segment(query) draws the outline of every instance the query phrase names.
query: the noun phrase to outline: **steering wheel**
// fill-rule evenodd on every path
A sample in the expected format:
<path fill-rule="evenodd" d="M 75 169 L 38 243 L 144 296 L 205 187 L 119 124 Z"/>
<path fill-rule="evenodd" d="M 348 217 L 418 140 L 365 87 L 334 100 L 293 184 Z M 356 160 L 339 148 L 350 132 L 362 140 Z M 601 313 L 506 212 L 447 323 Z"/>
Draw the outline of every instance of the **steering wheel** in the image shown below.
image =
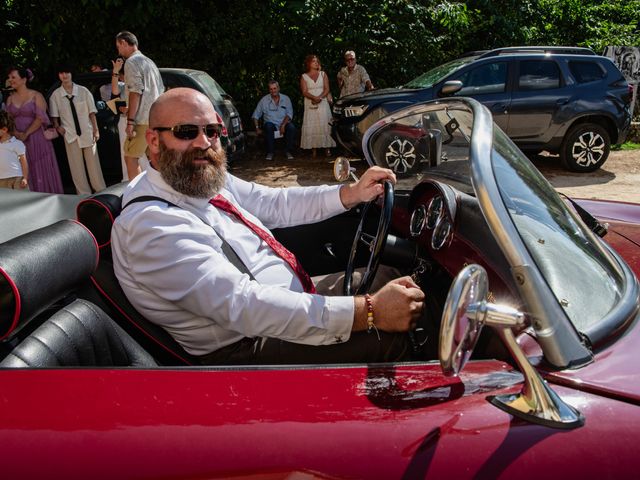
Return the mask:
<path fill-rule="evenodd" d="M 384 190 L 382 197 L 382 206 L 378 222 L 376 234 L 374 236 L 363 231 L 365 222 L 369 209 L 375 201 L 371 201 L 364 206 L 354 239 L 345 273 L 343 292 L 345 296 L 359 295 L 368 292 L 374 279 L 385 244 L 392 216 L 394 197 L 394 189 L 391 181 L 383 181 Z M 365 246 L 369 251 L 369 258 L 367 262 L 367 266 L 361 282 L 355 291 L 352 285 L 355 268 L 355 261 L 360 246 Z"/>

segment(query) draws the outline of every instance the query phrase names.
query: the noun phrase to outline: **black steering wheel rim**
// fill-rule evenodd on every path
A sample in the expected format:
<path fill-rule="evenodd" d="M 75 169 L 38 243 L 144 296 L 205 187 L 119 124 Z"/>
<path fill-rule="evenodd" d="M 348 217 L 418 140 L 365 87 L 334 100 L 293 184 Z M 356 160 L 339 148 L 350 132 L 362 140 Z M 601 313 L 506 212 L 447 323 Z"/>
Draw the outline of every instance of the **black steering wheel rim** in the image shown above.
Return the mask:
<path fill-rule="evenodd" d="M 393 184 L 389 181 L 383 181 L 384 190 L 382 196 L 382 206 L 379 217 L 375 237 L 373 237 L 363 232 L 364 225 L 369 209 L 375 201 L 368 202 L 363 208 L 352 246 L 345 274 L 343 289 L 343 294 L 347 296 L 360 295 L 368 292 L 371 286 L 379 265 L 380 260 L 384 249 L 391 221 L 394 199 L 394 189 Z M 358 247 L 360 244 L 368 245 L 369 251 L 369 258 L 367 262 L 367 267 L 362 279 L 357 289 L 353 289 L 353 276 L 355 269 L 355 260 L 357 255 Z"/>

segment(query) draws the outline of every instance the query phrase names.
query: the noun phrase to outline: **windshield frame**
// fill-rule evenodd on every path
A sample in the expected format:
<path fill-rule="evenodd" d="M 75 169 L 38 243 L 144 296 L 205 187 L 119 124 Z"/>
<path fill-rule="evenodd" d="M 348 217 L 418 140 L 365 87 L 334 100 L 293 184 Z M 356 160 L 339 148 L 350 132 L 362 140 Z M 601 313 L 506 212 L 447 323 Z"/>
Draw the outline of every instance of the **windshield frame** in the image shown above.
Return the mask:
<path fill-rule="evenodd" d="M 493 155 L 501 155 L 495 150 L 494 139 L 495 127 L 490 111 L 477 101 L 463 96 L 426 102 L 397 111 L 381 119 L 368 130 L 363 139 L 363 151 L 370 165 L 376 164 L 369 147 L 369 139 L 374 140 L 382 128 L 406 117 L 437 109 L 447 109 L 452 112 L 464 109 L 472 112 L 473 116 L 469 154 L 471 184 L 483 215 L 492 233 L 509 264 L 514 285 L 526 303 L 526 312 L 547 362 L 556 368 L 579 367 L 593 360 L 592 345 L 608 340 L 615 333 L 635 318 L 640 308 L 638 300 L 640 296 L 638 282 L 630 268 L 608 244 L 584 227 L 591 246 L 604 258 L 604 264 L 619 277 L 620 295 L 607 312 L 580 331 L 571 320 L 537 262 L 528 249 L 522 236 L 504 201 L 494 167 Z M 574 218 L 576 222 L 582 222 L 574 211 L 561 199 L 556 192 L 543 177 L 543 193 L 555 199 L 564 216 Z M 515 170 L 520 157 L 515 159 L 502 153 L 509 167 Z M 514 145 L 514 154 L 523 155 Z M 587 294 L 578 301 L 589 301 Z"/>

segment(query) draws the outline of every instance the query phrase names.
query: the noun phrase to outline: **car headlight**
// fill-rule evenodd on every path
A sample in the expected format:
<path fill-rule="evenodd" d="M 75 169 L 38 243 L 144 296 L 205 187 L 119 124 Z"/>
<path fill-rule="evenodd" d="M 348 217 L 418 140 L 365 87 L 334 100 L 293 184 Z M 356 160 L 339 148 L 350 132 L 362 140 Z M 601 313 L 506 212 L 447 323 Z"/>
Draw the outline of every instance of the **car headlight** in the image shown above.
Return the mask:
<path fill-rule="evenodd" d="M 345 117 L 354 117 L 363 115 L 366 110 L 368 109 L 368 105 L 350 105 L 352 106 L 344 107 L 343 112 Z"/>

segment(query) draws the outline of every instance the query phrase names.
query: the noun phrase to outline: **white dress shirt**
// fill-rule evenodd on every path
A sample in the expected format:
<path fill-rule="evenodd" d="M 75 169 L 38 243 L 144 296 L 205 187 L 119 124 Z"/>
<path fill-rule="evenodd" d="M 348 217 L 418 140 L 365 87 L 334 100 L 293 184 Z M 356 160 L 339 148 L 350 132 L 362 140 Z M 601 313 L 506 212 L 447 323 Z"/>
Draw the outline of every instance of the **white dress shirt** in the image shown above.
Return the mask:
<path fill-rule="evenodd" d="M 96 114 L 97 110 L 93 96 L 89 90 L 85 87 L 74 83 L 72 89 L 73 101 L 80 126 L 81 136 L 77 135 L 71 107 L 66 90 L 61 86 L 54 91 L 49 100 L 49 112 L 51 117 L 58 117 L 61 125 L 65 130 L 64 138 L 66 142 L 70 144 L 77 140 L 79 147 L 84 148 L 94 146 L 93 131 L 93 126 L 90 119 L 90 113 Z"/>
<path fill-rule="evenodd" d="M 153 201 L 134 203 L 123 210 L 113 226 L 112 243 L 114 270 L 128 299 L 143 316 L 163 327 L 191 354 L 200 355 L 212 352 L 246 337 L 270 337 L 303 344 L 324 345 L 349 340 L 354 314 L 353 297 L 329 297 L 305 293 L 298 278 L 289 265 L 234 215 L 218 210 L 205 200 L 185 196 L 172 189 L 156 170 L 150 168 L 128 185 L 123 198 L 123 206 L 136 197 L 147 195 L 158 196 L 180 207 L 172 207 L 163 202 Z M 346 211 L 339 198 L 339 186 L 271 188 L 244 181 L 227 174 L 226 186 L 220 193 L 237 207 L 249 220 L 266 229 L 299 225 L 321 221 Z M 230 263 L 222 251 L 219 234 L 223 236 L 255 277 L 255 282 Z"/>

